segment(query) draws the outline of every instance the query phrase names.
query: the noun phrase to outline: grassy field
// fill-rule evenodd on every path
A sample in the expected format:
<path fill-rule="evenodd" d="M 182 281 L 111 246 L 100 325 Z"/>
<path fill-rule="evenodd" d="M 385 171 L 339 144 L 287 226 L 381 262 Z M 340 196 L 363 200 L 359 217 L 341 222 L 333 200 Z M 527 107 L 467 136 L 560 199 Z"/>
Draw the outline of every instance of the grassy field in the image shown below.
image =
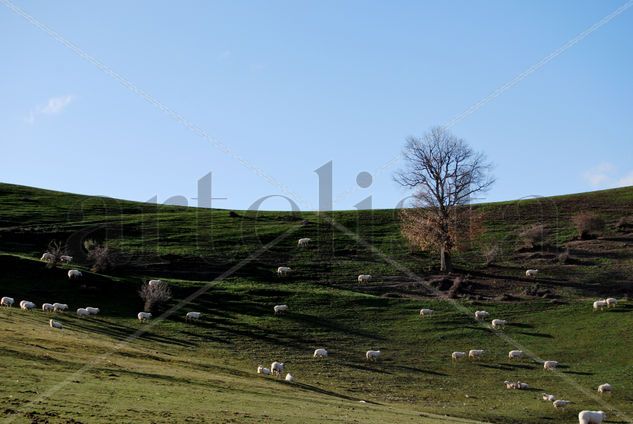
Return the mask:
<path fill-rule="evenodd" d="M 0 295 L 41 302 L 66 302 L 72 307 L 99 306 L 102 314 L 83 320 L 71 313 L 54 315 L 65 327 L 61 333 L 46 326 L 50 316 L 42 311 L 25 312 L 15 308 L 0 308 L 0 364 L 5 374 L 0 390 L 0 411 L 11 422 L 254 422 L 310 423 L 323 422 L 403 423 L 480 422 L 509 423 L 578 422 L 574 415 L 581 409 L 604 409 L 612 422 L 629 423 L 633 414 L 633 370 L 631 366 L 633 303 L 623 300 L 616 309 L 593 313 L 591 295 L 629 294 L 632 264 L 628 238 L 609 229 L 633 205 L 633 188 L 514 203 L 485 205 L 487 237 L 502 241 L 509 252 L 517 229 L 532 222 L 545 222 L 552 227 L 551 245 L 560 250 L 572 245 L 577 262 L 566 266 L 547 259 L 544 251 L 527 258 L 508 252 L 495 267 L 483 267 L 475 247 L 455 257 L 459 272 L 473 280 L 472 288 L 454 300 L 429 296 L 424 284 L 411 280 L 409 270 L 429 282 L 437 277 L 432 256 L 411 251 L 402 240 L 394 211 L 336 212 L 329 217 L 370 241 L 375 250 L 347 235 L 317 214 L 261 213 L 258 217 L 239 211 L 237 219 L 224 210 L 202 211 L 72 195 L 0 184 Z M 175 292 L 171 307 L 201 288 L 206 290 L 172 315 L 142 325 L 134 318 L 143 305 L 136 292 L 143 280 L 152 277 L 166 278 Z M 90 273 L 80 248 L 85 238 L 105 240 L 120 250 L 124 258 L 107 274 Z M 37 259 L 52 239 L 65 242 L 85 274 L 84 287 L 65 278 L 66 268 L 48 269 Z M 609 222 L 604 238 L 578 245 L 568 218 L 581 207 L 599 212 Z M 556 293 L 555 299 L 521 295 L 523 288 L 535 284 L 520 275 L 527 265 L 544 270 L 537 284 Z M 269 366 L 273 360 L 283 361 L 296 380 L 288 383 L 254 373 L 258 364 Z M 508 361 L 507 351 L 519 347 L 539 358 L 561 361 L 559 372 L 545 372 L 537 360 Z M 478 308 L 510 321 L 504 332 L 496 332 L 470 318 Z M 450 352 L 485 348 L 483 361 L 451 364 Z M 574 402 L 564 413 L 539 399 L 543 391 Z M 503 380 L 521 380 L 530 384 L 530 391 L 505 390 Z M 289 279 L 276 278 L 273 269 L 284 264 L 297 270 Z M 607 381 L 616 388 L 612 396 L 597 396 L 595 387 Z M 380 349 L 384 356 L 374 364 L 363 360 L 367 349 Z M 199 323 L 185 323 L 184 314 L 192 309 L 205 313 Z M 362 272 L 377 276 L 371 284 L 359 287 L 354 277 Z M 283 302 L 291 306 L 288 315 L 274 317 L 272 307 Z M 316 241 L 311 248 L 297 250 L 296 239 L 308 236 Z M 330 357 L 316 360 L 310 353 L 319 346 L 330 350 Z M 418 318 L 421 306 L 437 310 L 431 319 Z M 495 297 L 508 291 L 517 295 L 513 301 L 500 301 Z"/>

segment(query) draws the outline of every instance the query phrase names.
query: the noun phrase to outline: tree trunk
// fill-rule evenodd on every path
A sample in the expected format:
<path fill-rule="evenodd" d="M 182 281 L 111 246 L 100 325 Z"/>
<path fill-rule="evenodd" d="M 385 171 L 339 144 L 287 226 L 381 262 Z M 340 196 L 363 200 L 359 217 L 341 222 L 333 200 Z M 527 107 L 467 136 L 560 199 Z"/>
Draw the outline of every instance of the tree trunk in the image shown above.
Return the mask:
<path fill-rule="evenodd" d="M 452 264 L 451 257 L 450 253 L 446 248 L 442 247 L 440 253 L 440 260 L 441 262 L 440 271 L 448 273 L 452 271 Z"/>

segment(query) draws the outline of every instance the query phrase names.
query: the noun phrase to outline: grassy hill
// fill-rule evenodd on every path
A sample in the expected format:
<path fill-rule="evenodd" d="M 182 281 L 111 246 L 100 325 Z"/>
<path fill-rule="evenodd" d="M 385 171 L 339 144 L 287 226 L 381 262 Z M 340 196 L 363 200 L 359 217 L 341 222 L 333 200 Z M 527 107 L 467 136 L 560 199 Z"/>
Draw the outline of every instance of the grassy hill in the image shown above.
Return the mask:
<path fill-rule="evenodd" d="M 0 184 L 0 295 L 41 302 L 66 302 L 72 309 L 90 305 L 102 308 L 99 316 L 81 320 L 72 313 L 54 315 L 65 327 L 61 333 L 47 327 L 49 314 L 1 308 L 0 329 L 3 334 L 0 363 L 6 375 L 0 392 L 0 411 L 13 422 L 315 422 L 481 422 L 514 423 L 573 422 L 579 409 L 605 409 L 613 422 L 631 422 L 633 394 L 630 329 L 633 324 L 633 305 L 624 298 L 631 293 L 633 237 L 613 227 L 633 207 L 633 188 L 477 206 L 485 215 L 485 232 L 480 243 L 497 242 L 503 252 L 494 266 L 484 267 L 478 243 L 456 256 L 457 273 L 466 279 L 455 299 L 447 299 L 447 281 L 435 271 L 435 257 L 411 250 L 401 238 L 395 211 L 335 212 L 329 214 L 251 213 L 158 206 Z M 136 292 L 147 278 L 167 279 L 174 292 L 173 307 L 198 292 L 192 301 L 163 319 L 140 325 L 134 315 L 144 307 Z M 64 242 L 86 277 L 80 284 L 66 279 L 67 266 L 50 269 L 37 260 L 52 239 Z M 85 239 L 105 241 L 118 251 L 116 266 L 103 274 L 92 273 L 82 245 Z M 599 213 L 608 223 L 602 236 L 592 240 L 576 240 L 570 218 L 581 209 Z M 518 230 L 535 222 L 549 226 L 545 244 L 531 251 L 517 249 Z M 283 361 L 297 381 L 291 384 L 256 375 L 257 364 L 269 365 L 274 360 Z M 507 351 L 519 347 L 541 359 L 555 359 L 563 364 L 558 372 L 545 372 L 536 360 L 508 361 Z M 504 332 L 496 332 L 470 318 L 478 308 L 510 321 Z M 487 350 L 482 362 L 451 364 L 450 352 L 479 348 Z M 590 307 L 593 297 L 613 295 L 623 300 L 616 309 L 594 314 Z M 538 398 L 544 391 L 575 402 L 565 413 Z M 530 383 L 530 391 L 505 390 L 503 380 L 520 380 Z M 606 381 L 616 388 L 611 397 L 596 397 L 595 388 Z M 380 348 L 384 356 L 374 364 L 364 360 L 365 350 Z M 285 264 L 296 270 L 290 278 L 276 278 L 274 269 Z M 184 314 L 192 309 L 205 313 L 199 323 L 185 323 Z M 272 315 L 273 305 L 287 302 L 291 312 L 282 318 Z M 332 352 L 328 358 L 314 360 L 310 353 L 320 346 Z M 296 239 L 309 236 L 315 241 L 310 248 L 297 249 Z M 526 267 L 541 269 L 537 282 L 524 278 Z M 360 272 L 375 275 L 371 283 L 359 285 L 355 278 Z M 418 318 L 421 306 L 437 310 L 431 319 Z M 558 256 L 567 250 L 569 258 L 562 264 Z"/>

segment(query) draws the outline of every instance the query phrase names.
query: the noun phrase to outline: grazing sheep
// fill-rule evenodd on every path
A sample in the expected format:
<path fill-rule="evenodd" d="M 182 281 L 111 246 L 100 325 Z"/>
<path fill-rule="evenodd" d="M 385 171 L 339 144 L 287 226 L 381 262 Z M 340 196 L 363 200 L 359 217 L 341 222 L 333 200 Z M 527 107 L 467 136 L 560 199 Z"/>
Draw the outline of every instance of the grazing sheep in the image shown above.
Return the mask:
<path fill-rule="evenodd" d="M 543 402 L 544 401 L 554 402 L 556 399 L 555 395 L 544 393 L 542 395 Z"/>
<path fill-rule="evenodd" d="M 521 390 L 525 390 L 529 389 L 529 385 L 526 383 L 525 383 L 518 381 L 515 386 L 516 389 Z"/>
<path fill-rule="evenodd" d="M 555 408 L 558 409 L 564 410 L 571 402 L 572 401 L 564 400 L 556 400 L 552 402 L 552 403 Z"/>
<path fill-rule="evenodd" d="M 47 252 L 48 253 L 44 253 L 40 259 L 41 261 L 50 262 L 54 262 L 55 260 L 55 255 L 52 254 Z"/>
<path fill-rule="evenodd" d="M 5 296 L 0 300 L 0 304 L 1 306 L 12 307 L 12 306 L 14 303 L 15 302 L 13 298 Z"/>
<path fill-rule="evenodd" d="M 559 363 L 556 361 L 550 360 L 546 360 L 548 361 L 544 361 L 543 366 L 544 370 L 554 370 L 558 367 Z"/>
<path fill-rule="evenodd" d="M 458 361 L 466 357 L 466 352 L 456 351 L 451 354 L 451 360 L 454 361 Z"/>
<path fill-rule="evenodd" d="M 326 349 L 322 348 L 319 348 L 315 350 L 313 356 L 315 358 L 323 358 L 328 356 L 328 352 Z"/>
<path fill-rule="evenodd" d="M 61 257 L 60 255 L 60 261 L 65 263 L 69 263 L 73 261 L 73 257 L 71 256 L 66 255 L 62 255 Z"/>
<path fill-rule="evenodd" d="M 137 315 L 138 320 L 142 322 L 144 322 L 149 320 L 152 318 L 152 314 L 148 312 L 139 312 Z"/>
<path fill-rule="evenodd" d="M 81 271 L 73 269 L 68 271 L 68 278 L 72 280 L 82 278 L 83 275 Z"/>
<path fill-rule="evenodd" d="M 293 270 L 289 267 L 281 266 L 277 268 L 277 275 L 280 276 L 287 276 Z"/>
<path fill-rule="evenodd" d="M 379 350 L 368 350 L 366 353 L 366 360 L 371 361 L 377 361 L 378 357 L 381 355 L 381 351 Z"/>
<path fill-rule="evenodd" d="M 615 298 L 608 298 L 604 301 L 606 301 L 607 305 L 608 308 L 615 307 L 617 306 L 618 300 Z"/>
<path fill-rule="evenodd" d="M 285 377 L 285 381 L 288 382 L 292 382 L 294 381 L 294 377 L 289 373 L 287 373 Z"/>
<path fill-rule="evenodd" d="M 272 363 L 270 369 L 272 374 L 277 376 L 281 376 L 284 370 L 284 363 L 278 362 L 276 361 Z"/>
<path fill-rule="evenodd" d="M 600 424 L 607 419 L 607 415 L 602 411 L 596 411 L 582 410 L 578 415 L 579 424 Z"/>
<path fill-rule="evenodd" d="M 99 314 L 100 310 L 99 308 L 93 307 L 86 307 L 85 309 L 87 310 L 90 315 L 95 315 Z"/>
<path fill-rule="evenodd" d="M 54 312 L 63 312 L 69 309 L 67 304 L 57 303 L 53 303 L 53 308 Z"/>
<path fill-rule="evenodd" d="M 606 307 L 608 306 L 606 300 L 598 300 L 593 303 L 593 308 L 594 312 L 597 310 L 602 310 Z"/>
<path fill-rule="evenodd" d="M 54 308 L 53 304 L 49 303 L 43 303 L 42 306 L 42 310 L 45 312 L 50 312 L 54 310 Z"/>
<path fill-rule="evenodd" d="M 358 275 L 357 279 L 358 283 L 364 283 L 369 282 L 372 278 L 372 276 L 368 274 L 360 274 L 362 275 Z"/>
<path fill-rule="evenodd" d="M 299 248 L 300 247 L 305 247 L 309 245 L 311 241 L 311 239 L 309 238 L 303 238 L 299 239 L 297 244 Z"/>
<path fill-rule="evenodd" d="M 601 385 L 600 385 L 597 390 L 599 391 L 597 392 L 603 394 L 606 393 L 611 393 L 612 391 L 612 387 L 610 384 L 606 383 Z"/>
<path fill-rule="evenodd" d="M 49 324 L 51 328 L 60 329 L 60 330 L 64 328 L 63 327 L 61 323 L 52 319 L 50 319 L 49 322 Z"/>
<path fill-rule="evenodd" d="M 468 352 L 468 356 L 470 360 L 480 359 L 483 355 L 485 351 L 483 350 L 471 350 Z"/>
<path fill-rule="evenodd" d="M 269 375 L 271 374 L 271 372 L 269 368 L 266 368 L 261 365 L 259 365 L 257 369 L 257 372 L 258 374 Z"/>
<path fill-rule="evenodd" d="M 419 314 L 421 318 L 428 317 L 432 316 L 435 310 L 429 309 L 424 308 L 420 310 Z"/>
<path fill-rule="evenodd" d="M 36 306 L 34 303 L 29 301 L 24 300 L 20 302 L 20 306 L 22 310 L 29 310 L 29 311 L 35 308 Z"/>
<path fill-rule="evenodd" d="M 520 350 L 513 350 L 508 352 L 508 357 L 510 360 L 515 359 L 519 359 L 523 358 L 524 354 L 524 352 Z"/>
<path fill-rule="evenodd" d="M 504 386 L 505 384 L 506 389 L 510 390 L 511 389 L 516 389 L 516 384 L 515 382 L 507 381 L 508 380 L 504 381 Z"/>
<path fill-rule="evenodd" d="M 504 328 L 507 323 L 507 321 L 505 320 L 497 319 L 493 319 L 491 323 L 493 329 L 497 330 L 502 329 Z"/>
<path fill-rule="evenodd" d="M 201 313 L 199 312 L 188 312 L 185 317 L 186 319 L 186 321 L 199 320 L 201 316 Z"/>
<path fill-rule="evenodd" d="M 274 308 L 274 314 L 277 315 L 285 314 L 288 310 L 288 306 L 286 304 L 282 304 L 280 305 L 275 305 Z"/>
<path fill-rule="evenodd" d="M 85 308 L 78 308 L 76 312 L 78 316 L 79 317 L 90 316 L 90 312 Z"/>
<path fill-rule="evenodd" d="M 526 277 L 536 278 L 536 277 L 539 272 L 539 270 L 537 269 L 527 269 L 525 273 Z"/>
<path fill-rule="evenodd" d="M 162 280 L 158 279 L 153 279 L 155 280 L 150 280 L 148 283 L 149 286 L 152 287 L 164 284 Z"/>
<path fill-rule="evenodd" d="M 485 319 L 489 317 L 490 315 L 487 311 L 481 310 L 483 311 L 476 311 L 475 314 L 475 319 L 480 321 Z"/>

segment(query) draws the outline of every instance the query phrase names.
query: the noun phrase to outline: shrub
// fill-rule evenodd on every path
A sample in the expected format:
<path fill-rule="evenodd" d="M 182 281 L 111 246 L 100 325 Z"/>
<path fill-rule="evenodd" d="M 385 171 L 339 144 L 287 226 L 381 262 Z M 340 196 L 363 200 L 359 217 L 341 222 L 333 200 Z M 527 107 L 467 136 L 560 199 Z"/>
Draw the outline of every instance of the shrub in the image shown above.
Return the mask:
<path fill-rule="evenodd" d="M 171 290 L 167 284 L 163 282 L 151 285 L 144 283 L 139 292 L 139 295 L 144 302 L 144 308 L 145 312 L 152 312 L 167 303 L 172 297 Z"/>
<path fill-rule="evenodd" d="M 111 269 L 114 267 L 116 260 L 116 254 L 113 249 L 112 249 L 106 245 L 101 245 L 94 243 L 96 244 L 90 244 L 90 249 L 87 256 L 88 261 L 92 262 L 92 267 L 91 269 L 93 272 L 102 273 Z M 84 247 L 86 244 L 84 241 Z"/>
<path fill-rule="evenodd" d="M 580 212 L 572 217 L 572 221 L 576 228 L 580 239 L 587 239 L 601 234 L 605 227 L 605 223 L 603 219 L 595 213 L 589 212 Z"/>
<path fill-rule="evenodd" d="M 522 241 L 524 246 L 533 249 L 540 245 L 542 246 L 546 237 L 549 232 L 549 230 L 547 226 L 543 224 L 535 224 L 530 226 L 529 226 L 520 231 L 519 235 L 519 239 Z"/>
<path fill-rule="evenodd" d="M 489 266 L 496 262 L 499 257 L 501 253 L 501 249 L 498 244 L 494 243 L 493 244 L 485 245 L 481 248 L 481 253 L 485 260 L 485 266 Z"/>
<path fill-rule="evenodd" d="M 563 265 L 568 263 L 570 260 L 570 253 L 569 249 L 564 250 L 566 251 L 560 253 L 557 258 L 559 264 Z"/>
<path fill-rule="evenodd" d="M 465 280 L 462 276 L 457 276 L 453 281 L 453 283 L 449 290 L 447 295 L 449 299 L 453 299 L 457 298 L 458 295 Z"/>
<path fill-rule="evenodd" d="M 49 268 L 54 268 L 61 260 L 61 256 L 65 255 L 65 247 L 57 241 L 53 240 L 49 244 L 46 252 L 53 256 L 53 259 L 48 262 L 46 266 Z"/>

